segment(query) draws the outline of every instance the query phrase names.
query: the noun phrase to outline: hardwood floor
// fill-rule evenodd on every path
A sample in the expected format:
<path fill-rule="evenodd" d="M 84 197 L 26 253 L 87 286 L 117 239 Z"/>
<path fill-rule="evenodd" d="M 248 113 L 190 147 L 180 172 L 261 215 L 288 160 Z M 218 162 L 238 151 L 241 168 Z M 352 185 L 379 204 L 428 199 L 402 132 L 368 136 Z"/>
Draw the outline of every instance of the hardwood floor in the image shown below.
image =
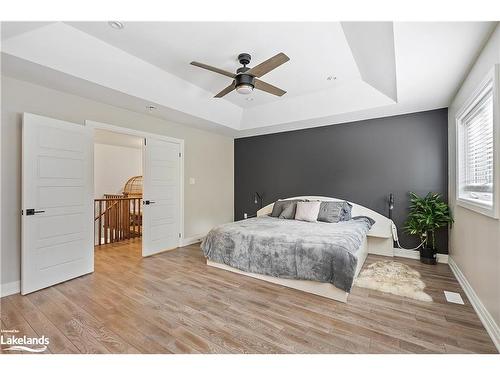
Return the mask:
<path fill-rule="evenodd" d="M 447 265 L 426 266 L 414 260 L 395 258 L 419 271 L 434 302 L 427 303 L 355 287 L 345 304 L 206 266 L 198 244 L 142 259 L 140 255 L 140 239 L 124 243 L 96 248 L 94 273 L 24 296 L 14 295 L 0 299 L 2 329 L 16 329 L 22 334 L 32 336 L 47 335 L 50 339 L 49 352 L 54 353 L 497 353 L 495 347 Z M 465 305 L 450 304 L 444 300 L 443 290 L 461 292 Z M 382 258 L 369 255 L 366 265 Z"/>

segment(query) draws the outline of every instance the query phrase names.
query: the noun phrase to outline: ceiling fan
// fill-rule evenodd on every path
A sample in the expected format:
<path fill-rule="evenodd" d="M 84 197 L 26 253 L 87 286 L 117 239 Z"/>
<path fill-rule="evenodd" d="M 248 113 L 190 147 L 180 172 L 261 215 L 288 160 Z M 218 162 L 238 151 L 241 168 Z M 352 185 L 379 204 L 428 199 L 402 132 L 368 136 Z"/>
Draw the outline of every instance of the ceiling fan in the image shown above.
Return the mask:
<path fill-rule="evenodd" d="M 243 66 L 237 69 L 236 73 L 232 73 L 212 66 L 194 61 L 190 63 L 192 65 L 218 73 L 233 79 L 233 82 L 216 95 L 215 98 L 221 98 L 234 90 L 241 94 L 250 94 L 254 88 L 260 90 L 270 93 L 277 96 L 282 96 L 287 92 L 259 79 L 262 76 L 288 61 L 289 61 L 289 57 L 283 53 L 280 53 L 259 64 L 252 68 L 247 67 L 251 60 L 251 55 L 247 53 L 242 53 L 238 56 L 238 60 Z"/>

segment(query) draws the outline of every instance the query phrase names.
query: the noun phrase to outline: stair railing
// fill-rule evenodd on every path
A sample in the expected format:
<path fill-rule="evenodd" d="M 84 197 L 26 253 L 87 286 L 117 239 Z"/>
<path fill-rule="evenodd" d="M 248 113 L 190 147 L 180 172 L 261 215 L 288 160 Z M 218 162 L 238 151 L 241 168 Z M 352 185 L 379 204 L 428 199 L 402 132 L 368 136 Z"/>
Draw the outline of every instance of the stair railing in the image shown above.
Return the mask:
<path fill-rule="evenodd" d="M 117 195 L 115 196 L 106 195 L 106 198 L 98 199 L 94 199 L 95 239 L 94 244 L 97 246 L 126 240 L 142 236 L 142 198 L 130 198 Z"/>

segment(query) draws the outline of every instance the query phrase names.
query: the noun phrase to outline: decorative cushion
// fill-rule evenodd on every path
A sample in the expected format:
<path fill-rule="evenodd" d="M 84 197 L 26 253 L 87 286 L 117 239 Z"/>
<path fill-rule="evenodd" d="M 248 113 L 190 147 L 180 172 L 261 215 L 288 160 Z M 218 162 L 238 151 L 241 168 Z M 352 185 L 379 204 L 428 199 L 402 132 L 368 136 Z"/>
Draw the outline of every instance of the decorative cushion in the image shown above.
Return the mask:
<path fill-rule="evenodd" d="M 297 202 L 301 200 L 278 200 L 274 203 L 272 211 L 270 215 L 270 216 L 275 217 L 279 217 L 279 216 L 281 213 L 286 207 L 290 202 Z"/>
<path fill-rule="evenodd" d="M 344 205 L 342 211 L 341 217 L 340 221 L 347 221 L 351 220 L 352 216 L 352 204 L 346 201 L 345 200 Z"/>
<path fill-rule="evenodd" d="M 320 201 L 309 201 L 307 202 L 297 202 L 296 212 L 295 217 L 296 220 L 299 220 L 311 222 L 315 222 L 317 221 L 321 203 Z"/>
<path fill-rule="evenodd" d="M 295 218 L 297 202 L 293 201 L 291 202 L 289 202 L 284 208 L 279 216 L 280 219 L 293 219 Z"/>
<path fill-rule="evenodd" d="M 279 200 L 274 203 L 272 211 L 270 215 L 270 216 L 275 217 L 279 217 L 279 216 L 283 210 L 289 203 L 289 202 L 281 200 Z"/>
<path fill-rule="evenodd" d="M 336 201 L 322 201 L 320 207 L 320 209 L 318 217 L 318 221 L 326 222 L 331 223 L 336 223 L 340 221 L 347 221 L 351 219 L 351 214 L 352 206 L 349 202 L 343 201 L 340 202 Z"/>

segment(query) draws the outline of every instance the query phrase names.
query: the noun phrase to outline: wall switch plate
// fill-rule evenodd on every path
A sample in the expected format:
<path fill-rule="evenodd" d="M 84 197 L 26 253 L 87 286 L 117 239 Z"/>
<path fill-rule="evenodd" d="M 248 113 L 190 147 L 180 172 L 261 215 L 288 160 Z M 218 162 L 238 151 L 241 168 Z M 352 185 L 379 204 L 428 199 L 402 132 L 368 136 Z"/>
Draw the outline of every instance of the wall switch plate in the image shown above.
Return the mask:
<path fill-rule="evenodd" d="M 190 185 L 194 185 L 195 183 L 195 178 L 194 177 L 190 177 L 189 179 L 189 183 Z"/>
<path fill-rule="evenodd" d="M 245 212 L 243 216 L 245 220 L 246 219 L 248 218 L 248 214 L 246 213 Z"/>
<path fill-rule="evenodd" d="M 447 301 L 448 302 L 453 303 L 460 304 L 464 305 L 464 302 L 460 294 L 455 292 L 444 291 L 445 297 Z"/>

